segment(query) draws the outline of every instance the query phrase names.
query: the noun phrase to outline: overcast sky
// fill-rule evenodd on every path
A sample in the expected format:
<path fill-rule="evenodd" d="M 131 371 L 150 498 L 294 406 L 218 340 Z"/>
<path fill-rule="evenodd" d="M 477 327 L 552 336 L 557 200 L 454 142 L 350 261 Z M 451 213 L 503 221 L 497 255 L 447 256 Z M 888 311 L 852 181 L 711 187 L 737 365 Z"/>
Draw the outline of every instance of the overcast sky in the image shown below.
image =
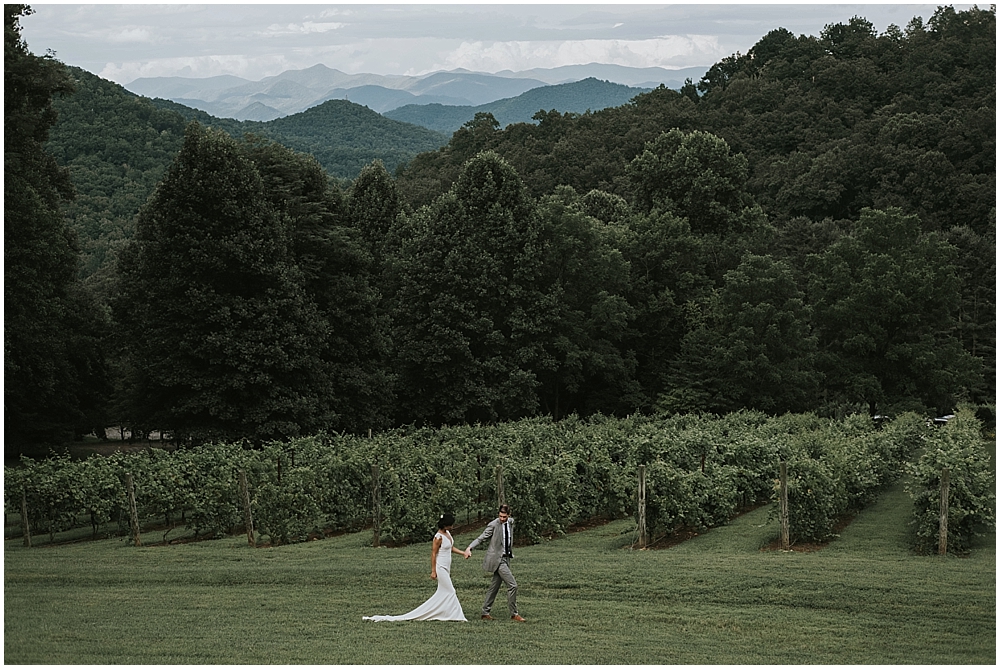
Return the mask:
<path fill-rule="evenodd" d="M 344 72 L 413 75 L 458 68 L 487 72 L 601 62 L 638 67 L 706 67 L 737 51 L 745 53 L 767 32 L 781 26 L 797 34 L 818 35 L 826 24 L 846 22 L 854 15 L 866 17 L 880 33 L 893 23 L 903 28 L 914 15 L 928 20 L 938 5 L 730 4 L 667 5 L 657 4 L 316 4 L 286 5 L 272 4 L 91 4 L 31 3 L 36 13 L 22 20 L 23 35 L 33 53 L 42 54 L 51 49 L 58 59 L 124 85 L 139 77 L 236 75 L 252 80 L 321 63 Z"/>

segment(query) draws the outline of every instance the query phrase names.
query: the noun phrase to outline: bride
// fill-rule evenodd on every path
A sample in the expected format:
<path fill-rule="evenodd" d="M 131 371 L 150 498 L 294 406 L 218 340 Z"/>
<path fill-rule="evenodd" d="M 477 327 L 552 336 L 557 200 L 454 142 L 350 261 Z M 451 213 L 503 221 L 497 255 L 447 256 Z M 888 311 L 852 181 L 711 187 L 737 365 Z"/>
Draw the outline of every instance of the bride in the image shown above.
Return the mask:
<path fill-rule="evenodd" d="M 426 620 L 459 621 L 467 621 L 465 617 L 450 577 L 451 556 L 453 552 L 464 556 L 462 551 L 454 547 L 454 542 L 450 532 L 456 520 L 452 514 L 448 513 L 441 516 L 438 522 L 438 531 L 433 538 L 431 556 L 431 578 L 437 580 L 437 589 L 433 596 L 414 610 L 401 615 L 383 615 L 365 616 L 362 620 L 379 621 Z"/>

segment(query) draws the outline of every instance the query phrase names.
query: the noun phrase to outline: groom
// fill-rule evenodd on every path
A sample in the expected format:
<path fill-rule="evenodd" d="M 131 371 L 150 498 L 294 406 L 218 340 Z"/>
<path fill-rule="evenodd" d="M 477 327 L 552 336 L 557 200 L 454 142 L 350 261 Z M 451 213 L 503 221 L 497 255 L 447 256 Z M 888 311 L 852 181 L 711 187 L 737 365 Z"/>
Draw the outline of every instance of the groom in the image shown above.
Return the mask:
<path fill-rule="evenodd" d="M 493 577 L 486 594 L 481 616 L 482 620 L 493 620 L 490 611 L 503 582 L 507 585 L 508 608 L 512 620 L 519 622 L 526 621 L 518 614 L 516 602 L 517 584 L 508 564 L 512 558 L 513 520 L 509 514 L 509 506 L 503 503 L 499 508 L 498 518 L 490 522 L 480 536 L 470 543 L 464 553 L 466 559 L 470 558 L 472 549 L 485 541 L 489 541 L 483 567 L 486 574 Z"/>

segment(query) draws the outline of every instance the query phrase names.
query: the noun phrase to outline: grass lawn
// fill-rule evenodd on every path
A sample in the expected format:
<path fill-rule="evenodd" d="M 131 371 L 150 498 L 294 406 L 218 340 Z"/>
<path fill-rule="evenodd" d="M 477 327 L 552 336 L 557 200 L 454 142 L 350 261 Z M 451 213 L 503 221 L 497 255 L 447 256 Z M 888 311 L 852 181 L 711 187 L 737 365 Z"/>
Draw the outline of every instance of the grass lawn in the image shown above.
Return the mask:
<path fill-rule="evenodd" d="M 118 539 L 24 549 L 19 539 L 4 542 L 4 662 L 8 664 L 200 664 L 895 664 L 995 664 L 996 658 L 995 536 L 980 542 L 968 558 L 917 557 L 906 548 L 909 499 L 898 484 L 861 515 L 830 546 L 812 553 L 760 551 L 778 532 L 765 507 L 668 550 L 629 551 L 635 523 L 620 521 L 516 551 L 513 569 L 520 585 L 519 604 L 527 624 L 508 622 L 502 593 L 494 609 L 502 619 L 480 622 L 479 610 L 487 579 L 480 574 L 481 550 L 466 562 L 456 555 L 452 575 L 469 623 L 367 623 L 362 615 L 407 612 L 435 590 L 429 575 L 429 543 L 394 549 L 366 547 L 370 532 L 263 550 L 248 548 L 245 537 L 195 543 L 135 548 Z M 455 537 L 463 548 L 475 534 Z M 160 541 L 161 533 L 150 533 L 149 543 Z"/>

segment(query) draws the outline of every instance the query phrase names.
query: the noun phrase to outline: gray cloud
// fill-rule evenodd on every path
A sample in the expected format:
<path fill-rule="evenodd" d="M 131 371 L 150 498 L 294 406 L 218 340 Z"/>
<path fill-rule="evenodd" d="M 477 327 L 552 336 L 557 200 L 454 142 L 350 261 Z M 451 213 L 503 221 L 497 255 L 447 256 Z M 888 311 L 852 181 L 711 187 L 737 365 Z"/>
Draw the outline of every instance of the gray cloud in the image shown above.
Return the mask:
<path fill-rule="evenodd" d="M 207 76 L 231 74 L 254 80 L 319 63 L 350 73 L 409 74 L 462 67 L 473 70 L 494 71 L 594 62 L 671 67 L 706 66 L 737 51 L 744 52 L 769 31 L 781 26 L 797 34 L 818 34 L 825 25 L 864 15 L 881 32 L 892 22 L 903 27 L 914 16 L 931 17 L 936 5 L 729 4 L 725 5 L 498 5 L 470 4 L 448 5 L 271 5 L 249 4 L 209 5 L 88 5 L 32 4 L 36 14 L 22 20 L 24 38 L 37 54 L 52 48 L 59 59 L 123 84 L 142 76 Z"/>

